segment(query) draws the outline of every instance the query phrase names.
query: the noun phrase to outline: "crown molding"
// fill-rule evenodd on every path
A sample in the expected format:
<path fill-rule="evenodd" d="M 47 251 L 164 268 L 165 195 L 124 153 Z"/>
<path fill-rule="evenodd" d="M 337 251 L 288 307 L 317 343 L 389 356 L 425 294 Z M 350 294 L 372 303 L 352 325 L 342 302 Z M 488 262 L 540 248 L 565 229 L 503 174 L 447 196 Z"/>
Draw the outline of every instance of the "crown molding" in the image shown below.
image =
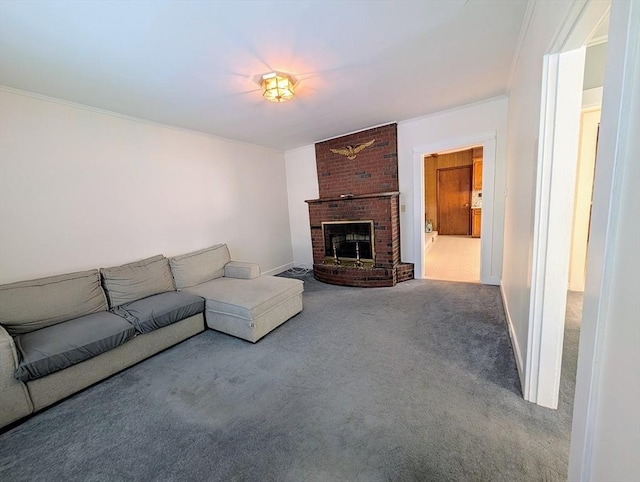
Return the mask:
<path fill-rule="evenodd" d="M 491 103 L 496 101 L 508 99 L 507 95 L 504 94 L 457 106 L 447 109 L 427 114 L 417 117 L 404 120 L 398 122 L 398 126 L 399 125 L 410 123 L 452 113 L 463 110 L 480 106 L 486 104 Z"/>
<path fill-rule="evenodd" d="M 519 34 L 513 56 L 507 84 L 507 96 L 510 92 L 513 78 L 521 56 L 523 45 L 529 31 L 532 17 L 536 4 L 536 0 L 530 0 L 527 4 L 523 17 Z"/>

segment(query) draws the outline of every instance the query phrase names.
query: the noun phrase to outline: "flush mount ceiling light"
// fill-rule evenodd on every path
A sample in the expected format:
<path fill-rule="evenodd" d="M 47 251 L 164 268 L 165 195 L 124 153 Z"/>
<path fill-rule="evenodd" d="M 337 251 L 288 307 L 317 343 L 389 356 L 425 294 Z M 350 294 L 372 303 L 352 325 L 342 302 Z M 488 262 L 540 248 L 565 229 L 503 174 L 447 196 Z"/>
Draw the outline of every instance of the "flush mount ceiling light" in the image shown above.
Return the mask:
<path fill-rule="evenodd" d="M 263 96 L 268 100 L 274 102 L 283 102 L 291 100 L 294 95 L 295 82 L 291 76 L 287 74 L 279 72 L 272 72 L 262 75 L 260 83 L 263 90 Z"/>

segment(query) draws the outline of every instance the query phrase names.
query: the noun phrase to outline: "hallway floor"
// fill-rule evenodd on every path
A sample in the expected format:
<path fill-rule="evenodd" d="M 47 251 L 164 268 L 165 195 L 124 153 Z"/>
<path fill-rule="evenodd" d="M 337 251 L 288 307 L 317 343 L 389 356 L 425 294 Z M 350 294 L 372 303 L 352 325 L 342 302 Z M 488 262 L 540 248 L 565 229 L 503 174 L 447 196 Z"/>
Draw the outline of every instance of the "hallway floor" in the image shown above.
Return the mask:
<path fill-rule="evenodd" d="M 563 345 L 559 402 L 559 409 L 563 409 L 560 405 L 566 405 L 572 414 L 575 389 L 579 341 L 582 317 L 583 299 L 584 295 L 583 292 L 573 291 L 567 291 L 567 298 Z"/>
<path fill-rule="evenodd" d="M 425 254 L 425 275 L 426 279 L 480 283 L 480 249 L 481 243 L 480 238 L 472 238 L 467 236 L 439 235 Z"/>

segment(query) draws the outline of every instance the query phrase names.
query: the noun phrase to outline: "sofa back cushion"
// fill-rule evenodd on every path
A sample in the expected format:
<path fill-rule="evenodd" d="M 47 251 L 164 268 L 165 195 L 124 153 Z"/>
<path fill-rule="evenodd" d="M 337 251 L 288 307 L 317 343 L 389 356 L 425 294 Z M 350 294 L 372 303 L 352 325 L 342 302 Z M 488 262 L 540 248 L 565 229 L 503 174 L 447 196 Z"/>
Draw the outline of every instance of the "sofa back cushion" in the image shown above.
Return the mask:
<path fill-rule="evenodd" d="M 231 260 L 228 248 L 226 244 L 219 244 L 208 248 L 174 257 L 169 260 L 171 269 L 175 282 L 176 288 L 180 290 L 224 276 L 224 266 Z"/>
<path fill-rule="evenodd" d="M 100 275 L 98 270 L 85 271 L 8 284 L 0 286 L 0 322 L 12 336 L 24 334 L 82 316 L 107 310 L 107 303 L 105 295 L 100 283 Z"/>
<path fill-rule="evenodd" d="M 168 260 L 162 254 L 143 260 L 115 267 L 101 268 L 102 282 L 111 308 L 156 294 L 175 290 Z"/>

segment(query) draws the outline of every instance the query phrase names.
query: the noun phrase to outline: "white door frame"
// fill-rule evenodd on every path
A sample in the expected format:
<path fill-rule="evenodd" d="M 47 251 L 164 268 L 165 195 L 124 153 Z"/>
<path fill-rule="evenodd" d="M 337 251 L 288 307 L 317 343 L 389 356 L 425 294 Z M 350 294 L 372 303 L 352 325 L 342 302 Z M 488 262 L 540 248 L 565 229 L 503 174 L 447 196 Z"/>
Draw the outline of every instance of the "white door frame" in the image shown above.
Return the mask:
<path fill-rule="evenodd" d="M 618 228 L 621 223 L 638 220 L 622 219 L 620 214 L 621 202 L 621 188 L 626 164 L 637 162 L 637 135 L 640 64 L 640 2 L 614 1 L 611 7 L 611 15 L 609 23 L 609 41 L 606 65 L 596 172 L 594 186 L 592 218 L 587 259 L 587 272 L 574 403 L 568 477 L 569 481 L 592 480 L 592 465 L 594 446 L 594 436 L 599 406 L 599 394 L 603 365 L 603 352 L 612 286 L 612 271 L 614 264 L 615 248 L 619 241 Z"/>
<path fill-rule="evenodd" d="M 481 227 L 480 283 L 498 285 L 501 277 L 491 274 L 492 263 L 495 183 L 496 153 L 496 131 L 491 131 L 463 137 L 449 139 L 429 144 L 413 147 L 413 158 L 414 204 L 417 208 L 414 218 L 414 248 L 415 278 L 421 279 L 425 278 L 424 254 L 425 250 L 425 212 L 424 157 L 429 154 L 446 151 L 461 150 L 474 146 L 483 146 L 483 197 Z"/>
<path fill-rule="evenodd" d="M 544 57 L 542 87 L 533 244 L 529 319 L 523 393 L 525 399 L 543 406 L 556 409 L 558 403 L 570 255 L 582 96 L 585 50 L 584 45 L 592 33 L 608 15 L 609 3 L 583 0 L 575 3 L 552 46 L 551 53 Z"/>
<path fill-rule="evenodd" d="M 585 47 L 570 51 L 547 55 L 544 59 L 540 131 L 532 259 L 532 276 L 530 301 L 528 342 L 524 394 L 525 399 L 550 408 L 557 408 L 559 389 L 568 280 L 578 154 Z"/>

